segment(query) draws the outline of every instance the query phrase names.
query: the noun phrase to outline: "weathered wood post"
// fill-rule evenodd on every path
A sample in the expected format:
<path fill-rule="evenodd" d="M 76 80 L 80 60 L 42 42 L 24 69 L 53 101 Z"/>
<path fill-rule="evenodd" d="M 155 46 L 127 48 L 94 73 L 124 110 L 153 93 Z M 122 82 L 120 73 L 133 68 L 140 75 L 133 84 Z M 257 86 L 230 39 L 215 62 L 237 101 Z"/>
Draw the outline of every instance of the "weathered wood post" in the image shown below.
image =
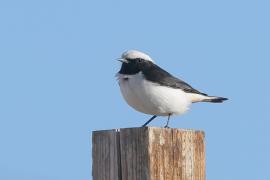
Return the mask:
<path fill-rule="evenodd" d="M 205 180 L 205 153 L 204 132 L 200 131 L 181 129 L 162 128 L 150 127 L 145 127 L 141 128 L 130 128 L 115 130 L 94 131 L 92 138 L 92 146 L 93 166 L 92 170 L 93 180 Z"/>

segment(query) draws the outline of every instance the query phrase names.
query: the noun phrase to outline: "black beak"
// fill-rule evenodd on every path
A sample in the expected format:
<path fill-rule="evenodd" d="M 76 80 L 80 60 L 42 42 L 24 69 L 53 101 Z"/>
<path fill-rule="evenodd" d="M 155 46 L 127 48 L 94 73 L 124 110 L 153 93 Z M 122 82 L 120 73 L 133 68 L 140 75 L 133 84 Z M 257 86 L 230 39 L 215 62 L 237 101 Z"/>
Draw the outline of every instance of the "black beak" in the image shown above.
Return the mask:
<path fill-rule="evenodd" d="M 117 59 L 117 60 L 123 63 L 129 63 L 126 59 L 120 58 Z"/>

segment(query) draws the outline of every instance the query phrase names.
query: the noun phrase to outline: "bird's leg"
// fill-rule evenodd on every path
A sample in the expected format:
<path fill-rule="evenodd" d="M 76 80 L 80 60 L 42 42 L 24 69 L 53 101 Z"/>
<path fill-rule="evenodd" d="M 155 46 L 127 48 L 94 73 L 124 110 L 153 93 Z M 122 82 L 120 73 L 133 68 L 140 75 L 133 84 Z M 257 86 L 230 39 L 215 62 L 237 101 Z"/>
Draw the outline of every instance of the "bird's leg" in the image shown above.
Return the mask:
<path fill-rule="evenodd" d="M 157 117 L 156 115 L 152 116 L 142 127 L 146 127 L 151 121 Z"/>
<path fill-rule="evenodd" d="M 168 117 L 166 124 L 164 127 L 165 128 L 169 128 L 168 124 L 169 126 L 169 122 L 171 114 L 169 114 Z"/>

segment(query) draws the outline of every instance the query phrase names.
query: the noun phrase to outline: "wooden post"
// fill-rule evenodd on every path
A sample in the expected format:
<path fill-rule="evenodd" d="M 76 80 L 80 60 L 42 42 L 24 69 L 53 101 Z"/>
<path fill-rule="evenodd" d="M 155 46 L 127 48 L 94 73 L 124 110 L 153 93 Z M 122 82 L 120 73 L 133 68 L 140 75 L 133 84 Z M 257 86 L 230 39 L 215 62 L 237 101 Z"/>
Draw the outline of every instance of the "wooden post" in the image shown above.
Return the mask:
<path fill-rule="evenodd" d="M 148 127 L 142 128 L 129 128 L 117 130 L 113 130 L 97 131 L 93 132 L 92 143 L 93 169 L 92 167 L 93 180 L 205 180 L 205 153 L 204 132 L 200 131 L 179 129 Z"/>

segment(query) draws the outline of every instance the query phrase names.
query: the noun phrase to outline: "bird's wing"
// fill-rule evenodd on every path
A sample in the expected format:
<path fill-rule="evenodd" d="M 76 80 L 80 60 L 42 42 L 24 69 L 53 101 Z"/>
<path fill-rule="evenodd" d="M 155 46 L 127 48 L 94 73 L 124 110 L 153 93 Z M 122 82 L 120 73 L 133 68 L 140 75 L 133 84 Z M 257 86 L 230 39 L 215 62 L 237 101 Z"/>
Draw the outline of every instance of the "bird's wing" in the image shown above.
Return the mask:
<path fill-rule="evenodd" d="M 182 89 L 184 91 L 188 93 L 192 93 L 199 94 L 207 96 L 207 94 L 201 92 L 195 89 L 185 82 L 175 77 L 169 73 L 158 66 L 154 64 L 153 66 L 143 71 L 143 73 L 146 79 L 152 82 L 157 83 L 163 86 L 166 86 L 178 89 Z"/>

